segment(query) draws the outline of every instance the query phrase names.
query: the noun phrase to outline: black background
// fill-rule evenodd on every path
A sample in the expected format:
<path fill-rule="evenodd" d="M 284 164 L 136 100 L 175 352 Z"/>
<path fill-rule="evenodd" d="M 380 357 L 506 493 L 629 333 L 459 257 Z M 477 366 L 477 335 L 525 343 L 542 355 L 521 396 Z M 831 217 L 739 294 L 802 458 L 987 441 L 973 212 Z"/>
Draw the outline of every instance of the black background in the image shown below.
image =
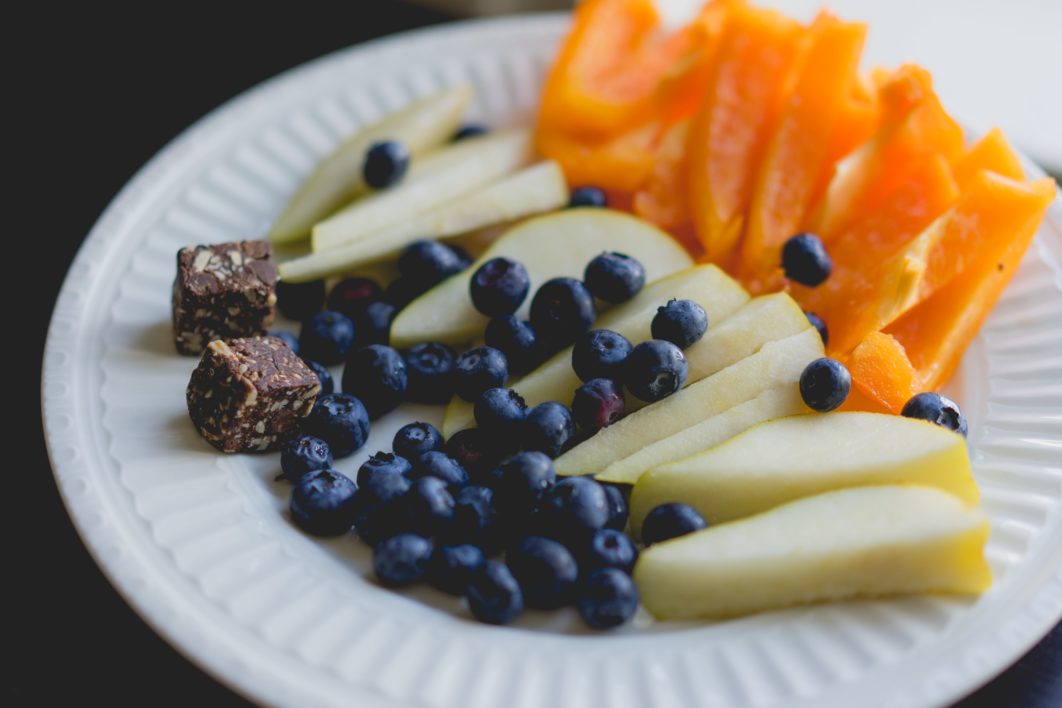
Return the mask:
<path fill-rule="evenodd" d="M 101 575 L 72 528 L 54 486 L 35 409 L 39 398 L 39 367 L 49 315 L 66 270 L 78 246 L 108 202 L 141 165 L 184 128 L 227 99 L 269 77 L 309 59 L 365 39 L 444 20 L 442 15 L 393 2 L 213 3 L 209 6 L 144 4 L 137 10 L 104 9 L 86 4 L 38 5 L 31 15 L 10 15 L 5 19 L 7 88 L 3 120 L 14 138 L 5 148 L 5 204 L 17 213 L 3 237 L 7 250 L 4 291 L 16 331 L 8 330 L 5 378 L 15 384 L 9 410 L 32 428 L 19 435 L 22 422 L 6 429 L 8 491 L 5 542 L 17 561 L 5 574 L 5 627 L 15 624 L 14 636 L 5 631 L 9 651 L 2 694 L 10 705 L 103 700 L 112 705 L 241 705 L 245 702 L 186 661 L 138 619 Z M 1062 706 L 1062 630 L 1056 628 L 1051 638 L 1000 679 L 971 698 L 970 705 Z"/>

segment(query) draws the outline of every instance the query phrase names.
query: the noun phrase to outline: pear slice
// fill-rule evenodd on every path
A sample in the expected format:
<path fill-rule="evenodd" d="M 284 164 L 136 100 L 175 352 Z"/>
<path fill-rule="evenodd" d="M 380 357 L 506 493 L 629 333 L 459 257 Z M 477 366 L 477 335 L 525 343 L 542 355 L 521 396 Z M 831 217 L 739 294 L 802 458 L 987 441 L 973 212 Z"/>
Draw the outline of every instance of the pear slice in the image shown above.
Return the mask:
<path fill-rule="evenodd" d="M 313 226 L 367 189 L 362 177 L 362 168 L 367 150 L 375 142 L 388 139 L 400 141 L 415 156 L 449 141 L 457 130 L 474 94 L 469 87 L 461 87 L 443 91 L 412 103 L 404 108 L 362 128 L 339 145 L 321 161 L 293 196 L 275 222 L 267 238 L 276 243 L 288 243 L 308 237 Z"/>
<path fill-rule="evenodd" d="M 631 519 L 637 526 L 651 509 L 664 502 L 680 500 L 695 507 L 711 524 L 752 515 L 792 500 L 840 488 L 886 484 L 909 483 L 941 488 L 973 506 L 980 496 L 972 475 L 965 441 L 959 434 L 924 421 L 885 414 L 858 412 L 839 412 L 830 414 L 799 416 L 765 422 L 716 447 L 697 455 L 652 469 L 639 479 L 631 496 Z"/>
<path fill-rule="evenodd" d="M 809 362 L 824 355 L 821 339 L 813 327 L 789 337 L 766 343 L 759 351 L 680 391 L 631 414 L 594 435 L 557 458 L 555 464 L 557 473 L 563 475 L 597 474 L 615 462 L 629 456 L 658 441 L 669 437 L 739 404 L 754 398 L 766 390 L 789 384 L 797 387 L 800 374 Z"/>
<path fill-rule="evenodd" d="M 517 170 L 528 162 L 532 151 L 530 131 L 520 129 L 489 134 L 460 141 L 426 155 L 414 164 L 407 179 L 394 187 L 376 192 L 356 201 L 313 227 L 312 246 L 315 252 L 326 251 L 347 244 L 360 242 L 370 235 L 444 205 L 491 184 Z"/>
<path fill-rule="evenodd" d="M 639 482 L 648 471 L 660 465 L 679 460 L 720 444 L 767 420 L 811 412 L 802 401 L 797 382 L 789 382 L 781 386 L 766 390 L 753 398 L 707 418 L 679 432 L 650 444 L 627 456 L 612 463 L 595 477 L 600 481 L 628 484 Z"/>
<path fill-rule="evenodd" d="M 315 253 L 281 264 L 280 277 L 289 282 L 304 282 L 365 267 L 393 255 L 402 248 L 420 238 L 448 239 L 489 226 L 556 209 L 568 202 L 569 194 L 563 173 L 556 162 L 547 161 L 524 169 L 444 206 L 412 217 L 370 234 L 364 238 L 329 250 Z"/>
<path fill-rule="evenodd" d="M 420 342 L 433 341 L 456 345 L 464 344 L 482 336 L 488 319 L 473 308 L 469 293 L 470 277 L 481 264 L 494 257 L 504 256 L 522 262 L 530 276 L 532 293 L 548 279 L 563 276 L 581 278 L 586 265 L 593 257 L 604 251 L 618 251 L 637 257 L 645 267 L 647 280 L 651 281 L 691 266 L 693 262 L 683 248 L 667 234 L 644 221 L 616 211 L 583 207 L 532 218 L 509 230 L 489 247 L 471 267 L 434 287 L 403 309 L 391 326 L 391 345 L 397 347 L 405 347 Z M 526 313 L 531 297 L 529 296 L 519 312 Z"/>
<path fill-rule="evenodd" d="M 658 308 L 672 298 L 693 300 L 704 307 L 712 324 L 706 336 L 686 351 L 690 369 L 688 383 L 701 378 L 751 353 L 716 338 L 715 322 L 724 323 L 746 310 L 749 296 L 739 284 L 714 265 L 704 264 L 680 271 L 648 284 L 630 301 L 617 306 L 600 316 L 593 327 L 614 330 L 634 342 L 649 340 L 651 321 Z M 571 367 L 572 348 L 568 347 L 510 386 L 524 398 L 529 407 L 551 400 L 569 404 L 575 391 L 581 383 Z M 444 434 L 448 437 L 457 431 L 475 425 L 472 404 L 454 396 L 447 409 L 444 424 Z M 793 304 L 806 326 L 807 321 L 798 307 Z"/>
<path fill-rule="evenodd" d="M 633 573 L 644 606 L 658 619 L 721 618 L 816 602 L 917 593 L 979 594 L 991 585 L 991 573 L 982 553 L 989 531 L 989 522 L 981 513 L 940 489 L 916 486 L 881 486 L 840 490 L 798 500 L 743 520 L 719 525 L 651 546 L 642 552 Z"/>

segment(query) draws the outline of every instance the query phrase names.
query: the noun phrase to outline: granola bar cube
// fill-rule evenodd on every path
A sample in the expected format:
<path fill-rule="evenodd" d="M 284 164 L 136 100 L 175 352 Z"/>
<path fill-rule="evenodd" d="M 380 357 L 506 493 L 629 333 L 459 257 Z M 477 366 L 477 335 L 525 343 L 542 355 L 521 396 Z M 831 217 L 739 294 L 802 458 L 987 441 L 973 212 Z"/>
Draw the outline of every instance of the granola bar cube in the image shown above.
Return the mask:
<path fill-rule="evenodd" d="M 175 345 L 180 354 L 201 354 L 211 340 L 262 335 L 273 322 L 275 315 L 277 271 L 271 260 L 271 246 L 267 241 L 255 240 L 181 248 L 177 255 L 177 271 L 172 294 L 172 314 Z"/>
<path fill-rule="evenodd" d="M 212 341 L 208 344 L 199 364 L 192 374 L 186 393 L 189 414 L 199 433 L 216 448 L 225 452 L 259 452 L 272 450 L 297 433 L 300 420 L 310 412 L 320 391 L 320 382 L 316 375 L 280 338 L 269 336 Z"/>

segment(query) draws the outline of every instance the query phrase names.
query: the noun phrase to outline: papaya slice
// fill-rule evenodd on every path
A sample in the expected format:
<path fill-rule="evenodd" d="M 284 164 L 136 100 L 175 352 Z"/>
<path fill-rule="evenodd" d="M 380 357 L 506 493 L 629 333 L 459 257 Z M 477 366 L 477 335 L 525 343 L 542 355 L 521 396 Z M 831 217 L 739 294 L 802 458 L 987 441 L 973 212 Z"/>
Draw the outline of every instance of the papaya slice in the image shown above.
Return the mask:
<path fill-rule="evenodd" d="M 947 382 L 959 364 L 963 353 L 970 344 L 1005 287 L 1013 276 L 1055 194 L 1055 183 L 1047 178 L 1022 186 L 1021 212 L 1016 209 L 1004 223 L 1000 223 L 992 238 L 981 241 L 974 258 L 952 280 L 890 324 L 884 331 L 901 343 L 917 373 L 917 390 L 933 390 Z M 994 175 L 992 180 L 1015 191 L 1014 182 Z"/>
<path fill-rule="evenodd" d="M 940 154 L 951 163 L 961 154 L 963 147 L 962 129 L 944 110 L 935 94 L 924 95 L 897 123 L 896 118 L 918 92 L 910 88 L 921 85 L 912 80 L 906 88 L 911 92 L 882 90 L 882 127 L 876 135 L 841 162 L 825 193 L 816 218 L 812 222 L 813 230 L 828 242 L 833 236 L 872 210 L 887 195 L 906 181 L 914 168 L 933 155 Z"/>
<path fill-rule="evenodd" d="M 852 377 L 853 386 L 876 405 L 893 414 L 899 414 L 905 404 L 918 390 L 917 373 L 901 343 L 892 335 L 881 332 L 871 332 L 855 348 L 846 362 Z"/>
<path fill-rule="evenodd" d="M 536 135 L 536 148 L 543 157 L 557 161 L 561 165 L 570 186 L 591 185 L 607 190 L 632 191 L 645 181 L 653 169 L 656 149 L 661 129 L 657 122 L 652 122 L 611 139 L 593 141 L 572 136 L 562 132 L 540 130 Z"/>
<path fill-rule="evenodd" d="M 653 167 L 645 182 L 633 195 L 633 209 L 637 215 L 665 230 L 672 230 L 689 222 L 691 217 L 684 187 L 684 169 L 685 148 L 689 124 L 688 120 L 674 124 L 662 138 L 656 152 Z"/>
<path fill-rule="evenodd" d="M 691 124 L 687 145 L 687 189 L 698 237 L 712 261 L 725 262 L 737 244 L 742 231 L 745 213 L 751 199 L 757 167 L 788 92 L 790 70 L 797 55 L 804 29 L 798 23 L 776 12 L 740 5 L 731 8 L 727 15 L 726 26 L 702 104 Z"/>
<path fill-rule="evenodd" d="M 1035 230 L 1053 196 L 1053 181 L 1048 180 L 1027 184 L 986 171 L 980 171 L 955 204 L 894 255 L 873 269 L 860 271 L 851 270 L 833 273 L 829 279 L 833 296 L 827 316 L 820 307 L 817 311 L 827 322 L 830 329 L 831 348 L 842 353 L 849 351 L 870 332 L 881 329 L 930 296 L 957 276 L 984 251 L 991 248 L 991 244 L 1012 240 Z"/>
<path fill-rule="evenodd" d="M 1011 147 L 1000 129 L 993 128 L 967 150 L 953 165 L 953 171 L 960 188 L 966 187 L 981 170 L 987 170 L 1015 180 L 1024 180 L 1024 172 L 1019 158 Z"/>
<path fill-rule="evenodd" d="M 827 162 L 837 117 L 850 96 L 867 30 L 866 25 L 858 23 L 845 23 L 827 14 L 821 14 L 812 25 L 793 87 L 761 163 L 748 214 L 748 223 L 741 249 L 741 266 L 744 271 L 756 273 L 773 268 L 779 262 L 781 245 L 796 232 L 804 221 L 821 177 L 830 167 Z"/>

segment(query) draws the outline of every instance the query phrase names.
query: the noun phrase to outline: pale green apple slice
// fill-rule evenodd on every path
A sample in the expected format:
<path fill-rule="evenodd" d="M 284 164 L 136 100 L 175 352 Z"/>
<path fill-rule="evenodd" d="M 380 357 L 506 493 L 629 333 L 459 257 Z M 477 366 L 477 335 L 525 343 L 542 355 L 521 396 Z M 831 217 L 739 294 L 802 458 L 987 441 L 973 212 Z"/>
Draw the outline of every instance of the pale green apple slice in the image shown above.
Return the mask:
<path fill-rule="evenodd" d="M 395 140 L 404 144 L 414 157 L 449 141 L 457 130 L 474 94 L 469 87 L 461 87 L 443 91 L 412 103 L 404 108 L 358 130 L 327 155 L 299 188 L 275 222 L 268 236 L 273 243 L 288 243 L 308 237 L 313 226 L 368 189 L 362 179 L 362 168 L 367 150 L 373 143 L 383 140 Z"/>
<path fill-rule="evenodd" d="M 604 251 L 617 251 L 637 257 L 645 267 L 647 280 L 654 280 L 693 265 L 689 255 L 668 235 L 644 221 L 616 211 L 584 207 L 536 217 L 512 228 L 490 246 L 470 268 L 436 286 L 414 301 L 401 312 L 392 324 L 391 346 L 404 347 L 420 342 L 433 341 L 459 345 L 481 337 L 488 320 L 472 307 L 468 286 L 472 274 L 483 263 L 492 258 L 502 256 L 521 262 L 530 274 L 532 292 L 549 279 L 563 276 L 581 278 L 586 265 L 592 258 Z M 525 313 L 531 299 L 530 294 L 520 311 Z"/>
<path fill-rule="evenodd" d="M 908 483 L 941 488 L 972 506 L 980 498 L 971 471 L 965 440 L 961 435 L 928 422 L 898 416 L 864 412 L 839 412 L 774 419 L 756 426 L 722 444 L 695 455 L 650 470 L 638 480 L 631 497 L 631 522 L 636 528 L 652 508 L 662 503 L 679 500 L 696 508 L 710 524 L 752 515 L 799 498 L 846 487 Z"/>
<path fill-rule="evenodd" d="M 878 486 L 839 490 L 801 499 L 745 519 L 722 524 L 651 546 L 641 553 L 633 573 L 643 605 L 658 619 L 724 618 L 809 603 L 918 593 L 979 594 L 991 585 L 991 572 L 982 554 L 990 528 L 988 520 L 978 511 L 940 489 L 917 486 Z"/>
<path fill-rule="evenodd" d="M 710 417 L 758 396 L 763 391 L 790 383 L 796 387 L 801 372 L 810 361 L 823 356 L 823 346 L 817 331 L 811 327 L 795 335 L 766 343 L 759 351 L 680 391 L 631 414 L 587 439 L 555 460 L 556 472 L 563 475 L 597 474 L 613 463 L 634 454 L 643 448 L 680 432 Z"/>
<path fill-rule="evenodd" d="M 347 244 L 358 242 L 380 231 L 440 207 L 489 185 L 517 170 L 529 161 L 532 152 L 530 131 L 518 129 L 463 140 L 428 154 L 414 163 L 416 167 L 406 180 L 392 188 L 376 192 L 356 201 L 313 227 L 312 246 L 315 252 L 326 251 Z"/>
<path fill-rule="evenodd" d="M 766 390 L 753 398 L 709 417 L 679 432 L 650 444 L 627 456 L 612 463 L 596 476 L 597 480 L 616 483 L 633 484 L 640 481 L 647 472 L 660 465 L 681 459 L 722 443 L 760 423 L 777 418 L 809 412 L 800 395 L 798 382 L 794 380 L 777 387 Z"/>
<path fill-rule="evenodd" d="M 712 323 L 725 322 L 746 309 L 749 296 L 739 284 L 714 265 L 704 264 L 680 271 L 648 284 L 631 300 L 615 307 L 598 318 L 593 327 L 612 329 L 636 343 L 650 338 L 650 324 L 658 308 L 672 298 L 693 300 L 704 307 Z M 572 348 L 568 347 L 510 386 L 524 398 L 529 407 L 552 399 L 568 405 L 580 383 L 571 366 Z M 444 434 L 448 437 L 457 431 L 475 425 L 472 404 L 454 396 L 447 409 L 444 424 Z M 692 355 L 694 350 L 706 352 L 715 346 L 713 342 L 705 342 L 714 336 L 715 329 L 711 327 L 707 336 L 688 350 L 687 354 Z M 690 361 L 690 380 L 712 374 L 711 365 L 696 366 Z M 735 354 L 732 361 L 726 362 L 726 352 L 711 353 L 717 370 L 743 356 Z M 806 326 L 807 319 L 801 314 Z"/>
<path fill-rule="evenodd" d="M 360 268 L 380 261 L 420 238 L 450 239 L 489 226 L 556 209 L 567 202 L 569 194 L 563 173 L 557 163 L 548 161 L 527 168 L 445 206 L 413 217 L 371 234 L 363 239 L 325 251 L 314 253 L 280 265 L 281 278 L 289 282 L 304 282 Z"/>

